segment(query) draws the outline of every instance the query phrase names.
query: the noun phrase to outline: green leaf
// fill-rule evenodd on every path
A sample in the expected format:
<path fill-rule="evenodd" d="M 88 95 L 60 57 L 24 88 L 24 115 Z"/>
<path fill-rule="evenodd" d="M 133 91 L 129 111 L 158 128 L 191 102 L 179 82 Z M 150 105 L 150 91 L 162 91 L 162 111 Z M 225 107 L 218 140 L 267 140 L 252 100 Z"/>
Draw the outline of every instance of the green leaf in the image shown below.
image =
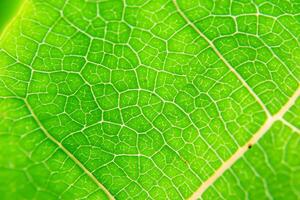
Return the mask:
<path fill-rule="evenodd" d="M 1 0 L 0 3 L 0 32 L 6 26 L 8 21 L 10 21 L 10 20 L 15 13 L 18 8 L 22 2 L 21 0 Z"/>
<path fill-rule="evenodd" d="M 300 3 L 296 1 L 271 1 L 149 0 L 46 0 L 27 0 L 0 35 L 0 199 L 184 199 L 300 199 L 300 164 L 299 160 L 300 128 L 300 80 Z"/>

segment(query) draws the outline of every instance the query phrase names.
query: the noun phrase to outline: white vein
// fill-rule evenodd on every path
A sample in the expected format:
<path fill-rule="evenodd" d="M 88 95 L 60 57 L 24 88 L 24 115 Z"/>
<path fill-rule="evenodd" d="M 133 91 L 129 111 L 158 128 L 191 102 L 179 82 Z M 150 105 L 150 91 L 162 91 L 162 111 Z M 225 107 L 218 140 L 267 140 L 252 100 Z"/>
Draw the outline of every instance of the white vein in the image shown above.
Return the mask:
<path fill-rule="evenodd" d="M 258 96 L 252 89 L 248 84 L 235 69 L 231 65 L 223 56 L 219 51 L 211 40 L 210 40 L 197 28 L 183 12 L 179 6 L 176 0 L 173 0 L 173 4 L 175 5 L 176 9 L 179 14 L 185 21 L 188 24 L 205 40 L 217 55 L 229 69 L 237 78 L 249 92 L 255 99 L 259 104 L 267 115 L 268 117 L 272 115 L 270 113 L 269 111 L 262 101 Z"/>
<path fill-rule="evenodd" d="M 245 145 L 241 147 L 226 161 L 215 171 L 213 175 L 204 182 L 202 184 L 193 194 L 190 198 L 191 199 L 196 199 L 200 196 L 227 170 L 240 158 L 243 156 L 248 149 L 249 145 L 253 145 L 257 143 L 261 137 L 265 134 L 274 123 L 275 122 L 282 119 L 284 115 L 295 103 L 297 99 L 300 95 L 300 87 L 298 87 L 298 88 L 285 105 L 275 114 L 267 119 L 260 129 L 257 131 Z"/>

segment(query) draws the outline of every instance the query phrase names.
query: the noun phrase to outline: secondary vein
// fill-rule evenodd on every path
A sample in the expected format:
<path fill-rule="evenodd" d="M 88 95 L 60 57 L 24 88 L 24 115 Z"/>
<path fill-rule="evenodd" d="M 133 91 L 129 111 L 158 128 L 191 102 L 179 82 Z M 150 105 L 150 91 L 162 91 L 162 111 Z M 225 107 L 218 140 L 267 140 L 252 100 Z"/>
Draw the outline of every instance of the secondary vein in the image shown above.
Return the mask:
<path fill-rule="evenodd" d="M 179 6 L 176 0 L 173 0 L 173 4 L 175 5 L 176 9 L 180 16 L 184 19 L 186 23 L 192 27 L 194 31 L 196 31 L 209 45 L 217 55 L 222 61 L 229 69 L 238 79 L 248 91 L 255 99 L 259 104 L 262 108 L 268 117 L 272 116 L 271 115 L 271 114 L 260 98 L 258 96 L 252 89 L 248 84 L 241 76 L 231 65 L 222 55 L 210 39 L 207 38 L 205 34 L 202 33 L 190 20 L 183 12 Z"/>
<path fill-rule="evenodd" d="M 107 196 L 110 200 L 114 200 L 114 198 L 113 196 L 103 184 L 99 182 L 99 181 L 83 164 L 68 150 L 57 140 L 49 133 L 40 121 L 34 112 L 32 108 L 26 99 L 24 99 L 25 104 L 28 109 L 36 122 L 40 128 L 46 136 L 48 138 L 53 142 L 70 157 L 84 172 L 85 173 L 91 178 L 94 183 L 105 192 Z"/>
<path fill-rule="evenodd" d="M 227 160 L 216 170 L 212 176 L 211 176 L 204 182 L 201 185 L 193 194 L 189 199 L 194 200 L 195 200 L 203 194 L 224 172 L 228 169 L 240 158 L 241 158 L 248 149 L 250 144 L 251 146 L 255 144 L 259 141 L 259 140 L 269 129 L 277 120 L 281 120 L 286 112 L 293 106 L 297 99 L 300 95 L 300 87 L 298 87 L 298 88 L 284 106 L 275 114 L 266 120 L 262 127 L 252 136 L 248 142 L 247 142 L 241 147 Z"/>

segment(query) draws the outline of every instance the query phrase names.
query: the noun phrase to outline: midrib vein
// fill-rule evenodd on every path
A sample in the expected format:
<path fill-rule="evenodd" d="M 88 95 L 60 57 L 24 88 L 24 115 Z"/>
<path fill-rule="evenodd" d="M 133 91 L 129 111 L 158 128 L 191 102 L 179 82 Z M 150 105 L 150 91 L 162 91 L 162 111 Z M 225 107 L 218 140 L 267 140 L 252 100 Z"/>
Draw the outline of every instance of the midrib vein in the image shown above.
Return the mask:
<path fill-rule="evenodd" d="M 114 200 L 114 198 L 113 196 L 103 184 L 99 182 L 99 181 L 83 164 L 69 151 L 57 140 L 49 133 L 43 125 L 35 114 L 32 108 L 26 99 L 24 99 L 25 104 L 28 109 L 36 122 L 40 128 L 46 136 L 48 138 L 53 142 L 62 150 L 67 154 L 67 156 L 73 160 L 77 166 L 81 168 L 92 180 L 95 184 L 105 192 L 107 196 L 110 200 Z"/>
<path fill-rule="evenodd" d="M 206 35 L 201 32 L 190 20 L 184 13 L 179 6 L 176 0 L 173 0 L 173 4 L 175 5 L 176 9 L 179 14 L 185 21 L 189 26 L 193 28 L 193 30 L 197 32 L 209 45 L 217 55 L 222 61 L 237 78 L 243 85 L 248 91 L 255 99 L 257 102 L 262 108 L 268 117 L 272 116 L 271 115 L 271 114 L 260 98 L 257 95 L 248 84 L 241 76 L 231 65 L 223 56 L 216 47 L 211 40 L 206 37 Z"/>
<path fill-rule="evenodd" d="M 263 136 L 274 123 L 275 121 L 280 120 L 281 120 L 286 112 L 293 106 L 297 99 L 300 95 L 300 87 L 298 87 L 298 88 L 290 98 L 286 104 L 274 115 L 268 118 L 259 130 L 251 137 L 249 141 L 245 143 L 245 145 L 241 147 L 227 160 L 216 170 L 212 176 L 211 176 L 204 182 L 201 185 L 193 194 L 189 199 L 194 200 L 201 196 L 206 190 L 208 188 L 228 169 L 240 158 L 243 156 L 248 149 L 249 145 L 253 145 L 257 143 L 259 139 Z"/>

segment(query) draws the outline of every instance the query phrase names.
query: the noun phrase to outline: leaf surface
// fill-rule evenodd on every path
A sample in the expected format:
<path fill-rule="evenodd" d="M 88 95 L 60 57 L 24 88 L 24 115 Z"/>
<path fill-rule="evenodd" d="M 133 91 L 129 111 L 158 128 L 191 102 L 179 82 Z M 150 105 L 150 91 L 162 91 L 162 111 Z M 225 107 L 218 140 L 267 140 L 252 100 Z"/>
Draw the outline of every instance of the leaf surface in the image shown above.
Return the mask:
<path fill-rule="evenodd" d="M 300 176 L 299 149 L 300 41 L 300 4 L 296 1 L 236 1 L 126 0 L 93 1 L 77 0 L 26 0 L 19 13 L 3 31 L 0 38 L 0 178 L 0 199 L 215 199 L 299 199 Z"/>

